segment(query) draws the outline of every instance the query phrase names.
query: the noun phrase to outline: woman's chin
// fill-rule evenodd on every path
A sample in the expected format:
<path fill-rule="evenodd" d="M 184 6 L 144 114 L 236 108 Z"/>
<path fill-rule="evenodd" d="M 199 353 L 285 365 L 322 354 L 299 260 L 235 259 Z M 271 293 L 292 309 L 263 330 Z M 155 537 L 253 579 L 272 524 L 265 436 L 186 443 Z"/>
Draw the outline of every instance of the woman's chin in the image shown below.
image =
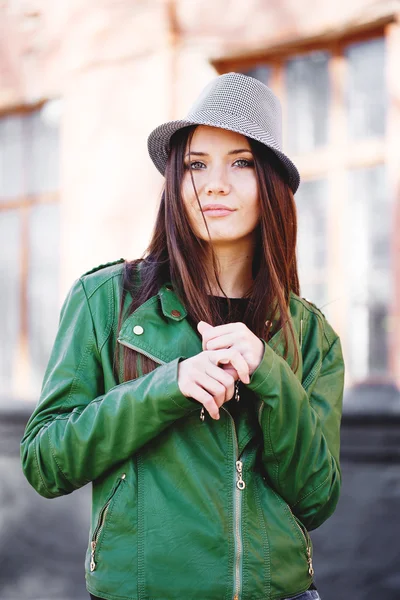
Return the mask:
<path fill-rule="evenodd" d="M 211 240 L 214 245 L 227 245 L 236 244 L 240 242 L 244 242 L 246 240 L 250 243 L 253 238 L 253 231 L 249 232 L 215 231 L 214 232 L 210 226 L 210 236 L 208 236 L 207 232 L 203 232 L 200 236 L 203 240 L 207 242 Z"/>

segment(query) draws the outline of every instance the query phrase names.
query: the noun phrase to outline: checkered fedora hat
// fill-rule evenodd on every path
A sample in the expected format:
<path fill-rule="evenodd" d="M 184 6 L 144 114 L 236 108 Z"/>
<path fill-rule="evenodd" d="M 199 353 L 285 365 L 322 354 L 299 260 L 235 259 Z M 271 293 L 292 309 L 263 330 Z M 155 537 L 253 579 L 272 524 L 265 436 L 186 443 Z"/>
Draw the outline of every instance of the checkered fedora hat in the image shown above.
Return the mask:
<path fill-rule="evenodd" d="M 240 73 L 231 72 L 217 77 L 206 86 L 188 113 L 186 119 L 167 122 L 154 129 L 148 137 L 148 149 L 150 156 L 160 173 L 164 175 L 170 148 L 170 138 L 179 129 L 196 124 L 212 126 L 233 131 L 263 143 L 275 153 L 286 170 L 289 184 L 294 194 L 298 188 L 300 181 L 299 173 L 295 165 L 282 151 L 282 120 L 279 100 L 269 88 L 258 80 Z"/>

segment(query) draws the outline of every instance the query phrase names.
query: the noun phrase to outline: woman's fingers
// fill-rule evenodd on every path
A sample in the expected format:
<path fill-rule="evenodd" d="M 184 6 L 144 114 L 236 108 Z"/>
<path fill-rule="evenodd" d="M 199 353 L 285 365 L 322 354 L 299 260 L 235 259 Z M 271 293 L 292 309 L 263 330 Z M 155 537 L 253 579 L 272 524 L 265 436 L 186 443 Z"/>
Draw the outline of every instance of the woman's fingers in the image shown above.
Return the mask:
<path fill-rule="evenodd" d="M 198 325 L 198 330 L 202 336 L 202 345 L 203 349 L 210 351 L 226 348 L 234 348 L 240 353 L 247 363 L 249 367 L 249 373 L 252 374 L 259 365 L 262 360 L 264 354 L 265 348 L 263 340 L 257 336 L 242 322 L 231 323 L 212 327 L 212 326 L 201 321 Z"/>
<path fill-rule="evenodd" d="M 224 364 L 222 367 L 224 371 L 225 372 L 229 374 L 233 377 L 234 381 L 236 381 L 239 379 L 240 379 L 238 374 L 236 370 L 230 364 L 226 366 Z"/>
<path fill-rule="evenodd" d="M 216 402 L 213 396 L 197 383 L 191 382 L 187 388 L 187 396 L 197 401 L 204 406 L 212 418 L 217 420 L 220 418 L 219 413 L 219 407 Z"/>
<path fill-rule="evenodd" d="M 235 378 L 232 374 L 220 367 L 210 362 L 206 369 L 206 373 L 211 377 L 220 382 L 224 386 L 225 390 L 225 397 L 224 402 L 228 401 L 232 398 L 234 394 Z"/>
<path fill-rule="evenodd" d="M 226 387 L 218 380 L 211 376 L 205 372 L 197 379 L 196 383 L 208 392 L 213 398 L 218 408 L 225 402 L 226 394 Z"/>
<path fill-rule="evenodd" d="M 249 367 L 242 355 L 236 350 L 231 348 L 212 351 L 204 351 L 179 363 L 178 368 L 178 385 L 182 394 L 201 403 L 213 419 L 219 419 L 219 409 L 223 403 L 231 399 L 234 394 L 234 384 L 237 376 L 245 383 L 249 383 Z M 220 364 L 225 366 L 225 371 L 224 368 Z"/>
<path fill-rule="evenodd" d="M 228 364 L 225 362 L 228 358 L 230 364 L 236 369 L 236 370 L 242 382 L 246 384 L 250 383 L 249 367 L 246 361 L 240 353 L 240 352 L 232 348 L 225 349 L 211 351 L 208 351 L 210 358 L 212 362 L 217 365 L 221 362 L 224 364 Z"/>
<path fill-rule="evenodd" d="M 237 338 L 234 333 L 228 334 L 213 338 L 206 342 L 205 343 L 205 350 L 210 350 L 227 349 L 234 345 Z"/>

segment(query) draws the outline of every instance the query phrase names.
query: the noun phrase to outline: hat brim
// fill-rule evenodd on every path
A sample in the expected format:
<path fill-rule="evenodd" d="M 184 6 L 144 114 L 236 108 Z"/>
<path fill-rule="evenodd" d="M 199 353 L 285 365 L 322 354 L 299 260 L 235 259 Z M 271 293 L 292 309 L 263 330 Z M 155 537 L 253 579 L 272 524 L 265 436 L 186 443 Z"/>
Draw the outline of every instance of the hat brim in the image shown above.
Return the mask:
<path fill-rule="evenodd" d="M 243 135 L 258 141 L 265 145 L 273 151 L 280 160 L 286 171 L 288 176 L 288 183 L 294 194 L 297 190 L 300 183 L 300 175 L 295 165 L 277 146 L 276 142 L 273 137 L 263 130 L 257 125 L 242 118 L 239 120 L 237 115 L 232 115 L 225 113 L 218 113 L 213 110 L 211 115 L 204 112 L 204 118 L 192 121 L 191 119 L 171 121 L 167 122 L 155 128 L 148 137 L 148 152 L 155 166 L 162 175 L 165 175 L 165 170 L 170 150 L 170 139 L 175 132 L 185 127 L 196 125 L 205 125 L 229 130 Z"/>

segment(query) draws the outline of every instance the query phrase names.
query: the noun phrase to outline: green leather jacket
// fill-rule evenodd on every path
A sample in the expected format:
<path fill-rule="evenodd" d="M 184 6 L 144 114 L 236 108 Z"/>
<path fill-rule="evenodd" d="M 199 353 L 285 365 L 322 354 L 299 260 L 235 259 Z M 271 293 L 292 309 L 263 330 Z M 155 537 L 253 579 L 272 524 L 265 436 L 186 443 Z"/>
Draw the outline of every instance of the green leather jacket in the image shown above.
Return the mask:
<path fill-rule="evenodd" d="M 286 362 L 281 356 L 284 342 L 279 331 L 265 346 L 264 356 L 248 385 L 240 384 L 240 409 L 235 422 L 225 404 L 219 421 L 199 418 L 201 405 L 181 394 L 177 381 L 178 362 L 202 351 L 201 340 L 186 318 L 186 310 L 168 284 L 124 321 L 118 341 L 159 362 L 155 371 L 131 381 L 118 382 L 112 372 L 121 286 L 122 266 L 119 261 L 97 268 L 74 283 L 62 308 L 59 329 L 45 375 L 40 400 L 29 421 L 21 445 L 22 466 L 28 480 L 41 496 L 52 498 L 69 493 L 92 481 L 93 486 L 91 527 L 85 564 L 87 588 L 92 594 L 112 600 L 233 600 L 270 600 L 294 595 L 307 589 L 312 581 L 312 550 L 308 530 L 318 527 L 335 509 L 340 489 L 339 441 L 344 369 L 339 338 L 318 309 L 295 295 L 291 295 L 290 309 L 300 354 L 300 367 L 295 375 L 288 365 L 294 352 L 292 347 Z"/>

